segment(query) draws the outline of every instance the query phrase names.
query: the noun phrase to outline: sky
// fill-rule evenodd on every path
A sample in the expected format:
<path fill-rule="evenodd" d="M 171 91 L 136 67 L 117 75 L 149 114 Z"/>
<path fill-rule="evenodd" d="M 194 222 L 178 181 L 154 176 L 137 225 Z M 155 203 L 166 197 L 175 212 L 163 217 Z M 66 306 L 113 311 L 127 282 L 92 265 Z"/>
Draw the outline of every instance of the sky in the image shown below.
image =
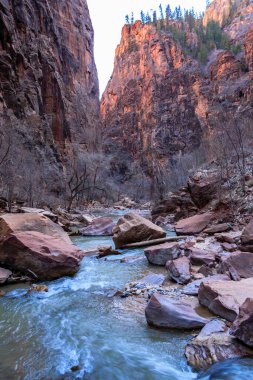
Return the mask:
<path fill-rule="evenodd" d="M 113 66 L 115 50 L 120 41 L 121 35 L 121 29 L 125 22 L 125 15 L 128 14 L 130 15 L 133 10 L 136 19 L 140 19 L 140 11 L 143 10 L 145 12 L 149 11 L 153 9 L 158 11 L 160 2 L 165 9 L 168 2 L 173 9 L 176 6 L 180 5 L 182 9 L 189 9 L 193 7 L 198 12 L 204 11 L 206 4 L 206 0 L 168 0 L 164 1 L 160 0 L 105 0 L 88 0 L 88 4 L 95 35 L 95 59 L 97 67 L 100 87 L 100 96 L 103 93 L 113 71 Z"/>

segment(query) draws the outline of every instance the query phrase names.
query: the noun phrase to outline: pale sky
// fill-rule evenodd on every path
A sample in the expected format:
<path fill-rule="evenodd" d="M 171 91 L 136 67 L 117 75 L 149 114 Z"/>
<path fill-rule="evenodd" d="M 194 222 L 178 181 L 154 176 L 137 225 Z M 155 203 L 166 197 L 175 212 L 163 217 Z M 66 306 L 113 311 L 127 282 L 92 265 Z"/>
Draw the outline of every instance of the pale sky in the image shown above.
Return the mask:
<path fill-rule="evenodd" d="M 142 9 L 145 13 L 154 8 L 159 13 L 159 4 L 162 3 L 164 10 L 168 2 L 172 8 L 180 4 L 182 9 L 189 9 L 193 7 L 198 12 L 204 11 L 206 4 L 206 0 L 168 0 L 164 1 L 160 0 L 109 0 L 105 1 L 101 0 L 88 0 L 88 4 L 95 33 L 95 59 L 98 72 L 100 87 L 100 96 L 103 93 L 113 71 L 113 66 L 115 50 L 120 41 L 122 27 L 125 22 L 125 15 L 129 13 L 129 17 L 133 10 L 136 19 L 140 19 L 140 12 Z"/>

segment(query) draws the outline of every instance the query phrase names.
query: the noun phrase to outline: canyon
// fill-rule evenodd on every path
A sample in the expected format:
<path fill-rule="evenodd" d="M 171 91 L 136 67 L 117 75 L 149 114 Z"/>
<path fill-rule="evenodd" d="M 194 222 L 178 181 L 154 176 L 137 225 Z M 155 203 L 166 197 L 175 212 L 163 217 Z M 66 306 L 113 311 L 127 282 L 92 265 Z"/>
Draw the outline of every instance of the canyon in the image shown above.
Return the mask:
<path fill-rule="evenodd" d="M 0 0 L 0 302 L 0 371 L 4 379 L 93 379 L 118 380 L 213 379 L 252 378 L 253 336 L 252 326 L 253 256 L 253 128 L 253 0 L 212 0 L 201 19 L 192 10 L 182 16 L 177 10 L 170 17 L 129 22 L 123 26 L 121 40 L 116 50 L 113 73 L 101 100 L 94 54 L 94 33 L 86 0 L 72 0 L 68 2 L 33 0 Z"/>
<path fill-rule="evenodd" d="M 0 167 L 2 196 L 9 201 L 15 200 L 36 206 L 63 204 L 70 207 L 77 200 L 99 200 L 103 202 L 112 202 L 125 195 L 137 201 L 147 201 L 165 197 L 168 191 L 175 190 L 186 183 L 188 176 L 202 164 L 218 158 L 224 149 L 220 137 L 229 129 L 243 128 L 250 149 L 253 96 L 252 92 L 253 74 L 253 31 L 252 27 L 253 1 L 215 0 L 209 5 L 203 17 L 203 25 L 207 26 L 211 20 L 218 22 L 229 40 L 230 49 L 212 49 L 205 64 L 191 54 L 191 49 L 197 48 L 198 34 L 181 21 L 169 20 L 167 29 L 161 28 L 161 24 L 137 22 L 123 26 L 121 40 L 116 50 L 113 74 L 99 104 L 99 90 L 97 72 L 94 57 L 94 34 L 86 1 L 74 0 L 65 6 L 56 0 L 49 3 L 0 0 L 0 63 L 1 67 L 0 98 L 0 142 L 1 146 Z M 185 28 L 186 49 L 177 37 L 181 27 Z"/>

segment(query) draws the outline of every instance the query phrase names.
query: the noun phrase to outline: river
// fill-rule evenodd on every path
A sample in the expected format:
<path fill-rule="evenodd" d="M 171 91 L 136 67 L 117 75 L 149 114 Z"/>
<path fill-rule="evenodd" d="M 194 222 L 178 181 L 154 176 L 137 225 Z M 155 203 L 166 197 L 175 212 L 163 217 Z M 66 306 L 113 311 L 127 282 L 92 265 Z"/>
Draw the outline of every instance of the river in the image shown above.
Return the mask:
<path fill-rule="evenodd" d="M 142 277 L 150 271 L 161 271 L 161 269 L 150 267 L 145 259 L 130 263 L 121 263 L 117 255 L 105 260 L 99 260 L 93 257 L 85 258 L 77 275 L 72 278 L 64 278 L 48 283 L 49 293 L 34 293 L 27 296 L 27 285 L 11 286 L 5 288 L 7 295 L 0 300 L 0 380 L 75 380 L 79 379 L 98 380 L 180 380 L 188 379 L 217 380 L 253 379 L 253 360 L 230 361 L 215 365 L 207 373 L 197 374 L 188 367 L 184 357 L 184 346 L 191 337 L 189 333 L 151 329 L 147 326 L 143 310 L 143 303 L 110 296 L 115 289 L 121 289 L 128 282 Z M 73 239 L 74 243 L 81 248 L 95 247 L 101 244 L 111 244 L 111 238 L 88 238 L 78 237 Z M 128 250 L 123 256 L 142 254 L 144 250 Z"/>

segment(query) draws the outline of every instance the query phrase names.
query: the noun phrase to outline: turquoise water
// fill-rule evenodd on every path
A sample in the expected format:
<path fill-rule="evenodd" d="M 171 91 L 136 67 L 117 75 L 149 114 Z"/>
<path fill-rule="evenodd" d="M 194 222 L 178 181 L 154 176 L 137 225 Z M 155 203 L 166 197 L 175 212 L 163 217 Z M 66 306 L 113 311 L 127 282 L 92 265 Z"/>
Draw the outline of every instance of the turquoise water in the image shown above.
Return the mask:
<path fill-rule="evenodd" d="M 253 379 L 252 361 L 231 361 L 214 366 L 205 374 L 196 374 L 188 367 L 184 358 L 184 346 L 190 338 L 189 333 L 167 332 L 149 328 L 146 323 L 144 315 L 145 302 L 139 302 L 137 298 L 125 299 L 110 296 L 116 289 L 121 288 L 128 282 L 143 277 L 150 269 L 154 272 L 162 270 L 148 266 L 145 258 L 132 264 L 119 262 L 117 255 L 105 261 L 90 257 L 84 260 L 78 274 L 72 278 L 64 278 L 48 283 L 49 293 L 26 295 L 27 290 L 23 284 L 17 288 L 9 288 L 6 297 L 0 299 L 0 380 L 67 380 L 74 379 L 101 380 L 174 380 L 195 379 L 216 380 Z M 74 238 L 74 243 L 82 248 L 94 247 L 100 244 L 107 244 L 111 242 L 111 238 Z M 143 254 L 143 250 L 128 250 L 124 256 Z M 72 366 L 78 366 L 76 373 L 71 370 Z"/>

